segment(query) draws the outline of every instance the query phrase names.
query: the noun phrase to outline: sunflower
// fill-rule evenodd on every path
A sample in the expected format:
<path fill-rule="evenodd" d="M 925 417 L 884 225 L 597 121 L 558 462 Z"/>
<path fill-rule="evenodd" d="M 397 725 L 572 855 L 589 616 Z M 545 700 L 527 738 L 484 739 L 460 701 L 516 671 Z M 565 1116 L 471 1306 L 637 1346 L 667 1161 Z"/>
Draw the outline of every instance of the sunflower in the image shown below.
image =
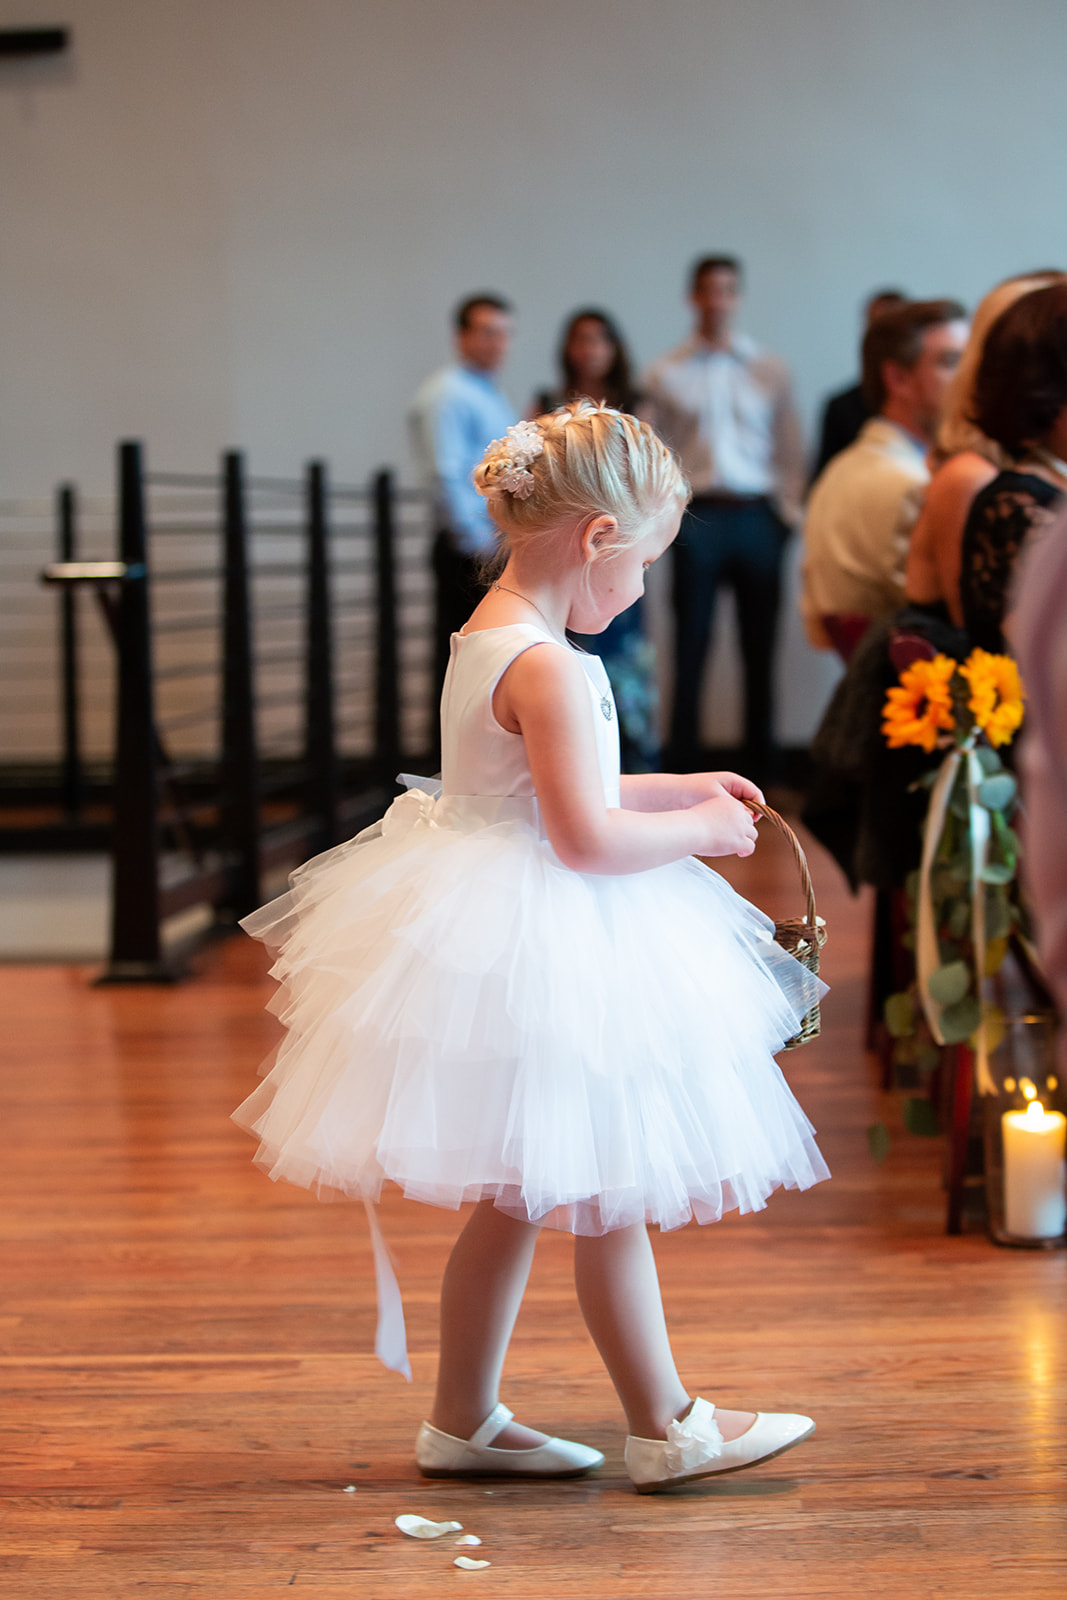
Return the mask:
<path fill-rule="evenodd" d="M 916 744 L 929 753 L 934 750 L 941 732 L 951 731 L 955 726 L 950 685 L 958 664 L 949 657 L 939 654 L 932 660 L 916 661 L 901 673 L 899 686 L 889 689 L 883 711 L 882 730 L 890 749 Z"/>
<path fill-rule="evenodd" d="M 976 647 L 959 669 L 970 690 L 968 705 L 977 726 L 995 747 L 1010 742 L 1022 722 L 1025 693 L 1016 664 L 1008 655 L 990 653 Z"/>

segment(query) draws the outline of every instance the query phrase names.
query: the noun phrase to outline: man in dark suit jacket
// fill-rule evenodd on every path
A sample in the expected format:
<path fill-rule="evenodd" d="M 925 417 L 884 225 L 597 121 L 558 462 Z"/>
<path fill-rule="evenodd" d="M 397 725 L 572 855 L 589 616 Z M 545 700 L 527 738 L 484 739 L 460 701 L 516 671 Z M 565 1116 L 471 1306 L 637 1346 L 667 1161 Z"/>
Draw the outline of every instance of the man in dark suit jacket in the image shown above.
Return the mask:
<path fill-rule="evenodd" d="M 825 404 L 820 432 L 820 441 L 816 459 L 811 472 L 810 483 L 814 482 L 831 459 L 854 442 L 871 413 L 863 397 L 862 384 L 856 384 L 831 396 Z M 879 316 L 906 303 L 907 298 L 901 291 L 894 289 L 882 289 L 869 296 L 864 309 L 864 334 Z"/>

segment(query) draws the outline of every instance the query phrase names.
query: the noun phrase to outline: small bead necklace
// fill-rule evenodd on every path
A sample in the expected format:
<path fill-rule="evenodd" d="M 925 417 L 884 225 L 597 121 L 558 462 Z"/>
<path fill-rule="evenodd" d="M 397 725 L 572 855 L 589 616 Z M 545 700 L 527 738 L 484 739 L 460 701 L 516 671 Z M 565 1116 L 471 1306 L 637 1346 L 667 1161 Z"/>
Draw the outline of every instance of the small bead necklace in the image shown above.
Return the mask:
<path fill-rule="evenodd" d="M 567 644 L 568 648 L 573 648 L 565 636 L 558 631 L 540 607 L 528 597 L 498 581 L 494 581 L 493 590 L 509 593 L 516 597 L 521 599 L 539 614 L 546 623 L 553 634 L 560 642 Z"/>

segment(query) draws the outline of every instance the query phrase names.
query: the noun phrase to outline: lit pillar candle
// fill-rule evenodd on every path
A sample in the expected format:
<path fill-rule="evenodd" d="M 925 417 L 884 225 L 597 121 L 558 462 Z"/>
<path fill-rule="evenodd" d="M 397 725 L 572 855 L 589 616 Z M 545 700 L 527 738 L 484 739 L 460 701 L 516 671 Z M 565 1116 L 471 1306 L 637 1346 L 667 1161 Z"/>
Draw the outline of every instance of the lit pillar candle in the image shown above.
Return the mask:
<path fill-rule="evenodd" d="M 1058 1112 L 1046 1112 L 1039 1102 L 1034 1099 L 1024 1111 L 1008 1111 L 1002 1117 L 1004 1168 L 1004 1223 L 1006 1231 L 1015 1237 L 1038 1239 L 1059 1237 L 1067 1228 L 1067 1117 Z"/>

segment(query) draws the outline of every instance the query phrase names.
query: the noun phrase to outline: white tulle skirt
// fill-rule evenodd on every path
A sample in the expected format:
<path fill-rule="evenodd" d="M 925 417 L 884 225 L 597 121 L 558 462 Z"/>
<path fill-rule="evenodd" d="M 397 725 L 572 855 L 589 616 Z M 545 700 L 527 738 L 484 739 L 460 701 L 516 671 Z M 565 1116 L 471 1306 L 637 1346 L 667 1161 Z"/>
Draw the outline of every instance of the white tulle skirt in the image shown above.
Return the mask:
<path fill-rule="evenodd" d="M 382 823 L 299 869 L 287 894 L 245 920 L 244 927 L 276 952 L 274 1009 L 288 1030 L 268 1074 L 234 1118 L 261 1140 L 257 1160 L 273 1177 L 372 1201 L 388 1179 L 414 1199 L 446 1207 L 489 1196 L 508 1214 L 579 1233 L 598 1234 L 644 1220 L 666 1229 L 761 1207 L 776 1186 L 805 1189 L 829 1175 L 807 1120 L 773 1058 L 824 987 L 773 942 L 771 922 L 695 859 L 624 877 L 583 875 L 564 868 L 541 833 L 533 801 L 445 798 L 410 791 L 393 803 Z"/>

